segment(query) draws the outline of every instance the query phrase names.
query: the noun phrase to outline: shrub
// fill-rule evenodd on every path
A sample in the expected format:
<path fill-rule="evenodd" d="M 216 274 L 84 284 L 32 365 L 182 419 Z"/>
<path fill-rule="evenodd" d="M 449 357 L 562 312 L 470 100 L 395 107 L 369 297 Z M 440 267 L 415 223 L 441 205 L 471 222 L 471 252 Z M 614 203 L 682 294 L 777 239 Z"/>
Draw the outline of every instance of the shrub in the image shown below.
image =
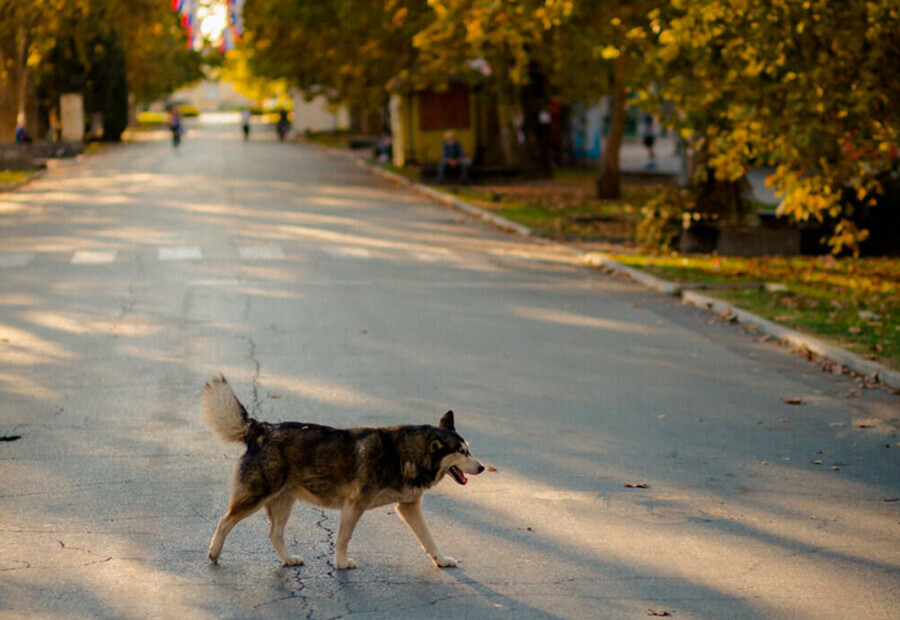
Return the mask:
<path fill-rule="evenodd" d="M 642 210 L 642 219 L 636 229 L 636 240 L 650 251 L 665 252 L 675 249 L 682 230 L 684 215 L 695 209 L 691 193 L 687 188 L 670 187 L 663 189 L 654 197 L 647 201 Z"/>

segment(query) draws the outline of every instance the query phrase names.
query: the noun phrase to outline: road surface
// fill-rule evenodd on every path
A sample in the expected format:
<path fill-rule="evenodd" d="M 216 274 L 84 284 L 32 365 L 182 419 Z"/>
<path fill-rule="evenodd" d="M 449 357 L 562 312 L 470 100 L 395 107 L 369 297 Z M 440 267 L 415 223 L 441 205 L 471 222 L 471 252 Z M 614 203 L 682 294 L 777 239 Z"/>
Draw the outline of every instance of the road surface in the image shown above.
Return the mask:
<path fill-rule="evenodd" d="M 896 396 L 823 371 L 800 357 L 657 293 L 582 267 L 564 250 L 512 237 L 380 179 L 347 159 L 310 145 L 284 143 L 258 128 L 245 144 L 237 124 L 192 127 L 176 153 L 161 133 L 85 156 L 0 199 L 0 618 L 642 618 L 652 611 L 685 619 L 896 618 L 900 602 L 900 403 Z M 262 513 L 245 520 L 229 536 L 218 566 L 204 557 L 216 520 L 226 508 L 229 479 L 241 447 L 219 443 L 201 423 L 201 384 L 217 371 L 224 372 L 255 417 L 271 421 L 297 420 L 344 426 L 435 423 L 450 408 L 476 456 L 493 468 L 462 487 L 446 480 L 425 498 L 425 515 L 443 552 L 460 560 L 459 569 L 435 569 L 390 505 L 364 515 L 350 546 L 360 569 L 336 572 L 330 564 L 337 514 L 298 504 L 287 527 L 288 544 L 307 559 L 303 567 L 280 567 Z"/>

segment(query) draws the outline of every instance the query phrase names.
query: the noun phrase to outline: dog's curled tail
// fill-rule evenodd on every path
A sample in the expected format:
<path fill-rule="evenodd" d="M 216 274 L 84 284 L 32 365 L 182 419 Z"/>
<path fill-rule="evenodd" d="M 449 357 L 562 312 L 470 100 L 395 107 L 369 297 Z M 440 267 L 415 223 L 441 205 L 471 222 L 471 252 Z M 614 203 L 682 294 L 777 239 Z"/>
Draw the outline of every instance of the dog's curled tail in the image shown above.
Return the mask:
<path fill-rule="evenodd" d="M 243 442 L 246 432 L 253 422 L 245 408 L 237 398 L 224 376 L 220 374 L 214 377 L 205 385 L 203 393 L 203 407 L 204 419 L 208 427 L 220 438 L 225 441 L 236 442 Z"/>

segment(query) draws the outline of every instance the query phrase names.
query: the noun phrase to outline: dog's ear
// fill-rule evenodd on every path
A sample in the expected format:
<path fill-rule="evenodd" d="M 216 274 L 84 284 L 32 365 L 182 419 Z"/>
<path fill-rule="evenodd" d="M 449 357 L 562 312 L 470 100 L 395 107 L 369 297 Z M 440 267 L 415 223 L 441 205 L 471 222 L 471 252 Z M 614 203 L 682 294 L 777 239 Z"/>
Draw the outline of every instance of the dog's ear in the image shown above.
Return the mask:
<path fill-rule="evenodd" d="M 429 444 L 429 453 L 435 453 L 439 451 L 443 448 L 443 444 L 440 439 L 434 438 Z"/>
<path fill-rule="evenodd" d="M 441 419 L 439 423 L 439 428 L 449 429 L 447 430 L 455 431 L 454 419 L 454 415 L 452 410 L 444 414 Z"/>

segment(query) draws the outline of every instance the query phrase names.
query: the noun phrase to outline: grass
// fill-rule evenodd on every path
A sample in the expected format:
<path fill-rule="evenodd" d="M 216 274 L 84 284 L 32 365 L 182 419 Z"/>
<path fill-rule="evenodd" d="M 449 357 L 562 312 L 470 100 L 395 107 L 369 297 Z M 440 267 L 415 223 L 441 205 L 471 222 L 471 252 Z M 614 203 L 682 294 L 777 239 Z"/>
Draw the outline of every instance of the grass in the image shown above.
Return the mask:
<path fill-rule="evenodd" d="M 600 200 L 595 197 L 595 170 L 573 168 L 559 170 L 553 180 L 514 180 L 458 187 L 451 189 L 462 199 L 484 209 L 531 228 L 536 234 L 562 241 L 607 242 L 631 244 L 642 206 L 659 189 L 653 185 L 624 185 L 622 198 L 617 200 Z"/>
<path fill-rule="evenodd" d="M 351 135 L 349 131 L 322 131 L 318 132 L 306 132 L 305 137 L 308 141 L 331 148 L 346 149 L 348 146 L 348 141 Z"/>
<path fill-rule="evenodd" d="M 738 257 L 617 255 L 616 260 L 669 280 L 705 285 L 710 295 L 726 300 L 766 318 L 813 335 L 895 368 L 900 368 L 900 261 L 886 258 L 838 259 L 831 257 L 774 257 L 744 258 Z M 764 283 L 782 284 L 786 290 L 766 291 Z"/>
<path fill-rule="evenodd" d="M 11 183 L 14 183 L 25 179 L 34 174 L 34 171 L 24 171 L 0 170 L 0 186 Z"/>

